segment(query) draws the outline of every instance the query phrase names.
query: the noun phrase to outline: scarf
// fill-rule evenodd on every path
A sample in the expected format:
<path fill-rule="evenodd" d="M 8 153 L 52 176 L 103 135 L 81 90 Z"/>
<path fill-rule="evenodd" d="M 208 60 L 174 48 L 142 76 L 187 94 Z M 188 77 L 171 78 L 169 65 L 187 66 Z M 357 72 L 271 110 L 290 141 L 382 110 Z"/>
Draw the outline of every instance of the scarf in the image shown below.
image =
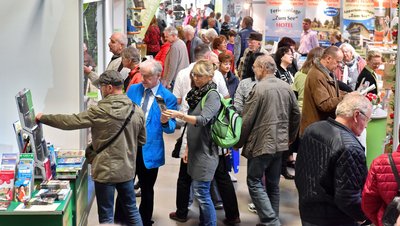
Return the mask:
<path fill-rule="evenodd" d="M 193 110 L 207 93 L 209 90 L 218 88 L 217 87 L 217 85 L 213 82 L 212 81 L 200 88 L 195 87 L 190 90 L 187 95 L 186 100 L 188 104 L 190 109 Z"/>

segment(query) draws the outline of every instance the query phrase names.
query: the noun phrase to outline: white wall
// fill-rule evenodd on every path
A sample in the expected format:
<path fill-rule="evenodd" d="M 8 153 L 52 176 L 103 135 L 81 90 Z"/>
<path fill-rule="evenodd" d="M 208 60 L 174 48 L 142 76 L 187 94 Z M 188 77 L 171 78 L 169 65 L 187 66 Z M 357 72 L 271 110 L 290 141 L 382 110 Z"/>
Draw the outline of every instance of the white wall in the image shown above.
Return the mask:
<path fill-rule="evenodd" d="M 0 152 L 14 151 L 18 149 L 12 125 L 18 118 L 15 96 L 17 92 L 25 88 L 31 89 L 35 111 L 49 113 L 74 113 L 80 111 L 80 88 L 81 64 L 82 58 L 80 50 L 81 41 L 80 28 L 80 13 L 81 1 L 63 0 L 53 0 L 49 1 L 41 0 L 13 0 L 13 1 L 0 1 L 0 50 L 1 74 L 0 72 L 1 90 L 0 101 L 1 105 L 0 116 Z M 79 148 L 80 139 L 78 131 L 63 131 L 44 126 L 44 135 L 47 140 L 62 148 Z"/>

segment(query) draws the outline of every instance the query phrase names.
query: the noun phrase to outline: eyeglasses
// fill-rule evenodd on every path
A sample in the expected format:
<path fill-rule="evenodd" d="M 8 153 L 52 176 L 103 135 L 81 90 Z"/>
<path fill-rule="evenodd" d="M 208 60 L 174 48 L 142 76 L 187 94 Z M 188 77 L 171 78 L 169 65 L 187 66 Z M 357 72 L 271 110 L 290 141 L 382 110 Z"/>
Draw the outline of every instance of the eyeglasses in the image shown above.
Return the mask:
<path fill-rule="evenodd" d="M 359 110 L 360 113 L 366 118 L 368 123 L 371 121 L 371 118 L 366 115 L 363 111 Z"/>
<path fill-rule="evenodd" d="M 200 78 L 200 79 L 206 76 L 203 75 L 195 74 L 196 73 L 192 73 L 190 74 L 192 78 Z"/>

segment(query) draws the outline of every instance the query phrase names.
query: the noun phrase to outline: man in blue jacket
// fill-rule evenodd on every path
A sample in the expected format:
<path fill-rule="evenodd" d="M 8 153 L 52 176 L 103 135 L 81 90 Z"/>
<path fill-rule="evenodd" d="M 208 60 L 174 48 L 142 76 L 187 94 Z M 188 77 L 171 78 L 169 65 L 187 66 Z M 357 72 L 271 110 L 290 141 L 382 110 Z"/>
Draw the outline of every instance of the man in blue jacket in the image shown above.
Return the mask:
<path fill-rule="evenodd" d="M 158 61 L 152 60 L 147 60 L 140 64 L 140 72 L 143 78 L 143 82 L 138 84 L 132 85 L 128 90 L 127 95 L 133 102 L 142 107 L 145 116 L 147 141 L 143 147 L 139 147 L 137 156 L 136 169 L 141 188 L 141 201 L 139 209 L 143 222 L 144 226 L 152 225 L 153 221 L 151 220 L 153 211 L 154 201 L 154 185 L 157 178 L 158 168 L 165 164 L 165 156 L 164 149 L 163 132 L 170 134 L 174 132 L 176 125 L 175 119 L 171 119 L 167 114 L 164 114 L 156 100 L 156 97 L 164 100 L 167 109 L 177 110 L 177 101 L 175 96 L 160 84 L 160 77 L 162 70 L 162 66 Z"/>

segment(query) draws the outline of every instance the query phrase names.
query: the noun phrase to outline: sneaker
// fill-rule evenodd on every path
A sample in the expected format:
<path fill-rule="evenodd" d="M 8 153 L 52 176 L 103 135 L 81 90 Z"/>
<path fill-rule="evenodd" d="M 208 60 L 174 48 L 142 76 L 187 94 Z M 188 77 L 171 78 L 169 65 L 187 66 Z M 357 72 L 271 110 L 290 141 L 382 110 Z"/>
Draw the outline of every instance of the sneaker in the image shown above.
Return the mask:
<path fill-rule="evenodd" d="M 255 205 L 253 203 L 249 203 L 248 206 L 248 210 L 253 213 L 257 214 L 257 211 Z"/>
<path fill-rule="evenodd" d="M 214 208 L 217 210 L 222 210 L 223 208 L 223 203 L 221 202 L 217 202 L 219 203 L 214 204 Z"/>
<path fill-rule="evenodd" d="M 241 221 L 239 217 L 232 219 L 225 218 L 223 221 L 224 224 L 227 225 L 234 225 L 240 223 Z"/>
<path fill-rule="evenodd" d="M 141 197 L 141 189 L 140 188 L 136 191 L 134 192 L 136 192 L 135 195 L 137 197 Z"/>
<path fill-rule="evenodd" d="M 237 182 L 237 178 L 231 173 L 229 173 L 231 181 L 233 182 Z"/>
<path fill-rule="evenodd" d="M 182 222 L 182 223 L 187 221 L 188 220 L 187 217 L 183 218 L 178 217 L 176 213 L 177 212 L 172 212 L 169 214 L 169 218 L 176 221 L 181 222 Z"/>
<path fill-rule="evenodd" d="M 134 189 L 137 190 L 140 188 L 140 185 L 137 181 L 134 185 Z"/>

